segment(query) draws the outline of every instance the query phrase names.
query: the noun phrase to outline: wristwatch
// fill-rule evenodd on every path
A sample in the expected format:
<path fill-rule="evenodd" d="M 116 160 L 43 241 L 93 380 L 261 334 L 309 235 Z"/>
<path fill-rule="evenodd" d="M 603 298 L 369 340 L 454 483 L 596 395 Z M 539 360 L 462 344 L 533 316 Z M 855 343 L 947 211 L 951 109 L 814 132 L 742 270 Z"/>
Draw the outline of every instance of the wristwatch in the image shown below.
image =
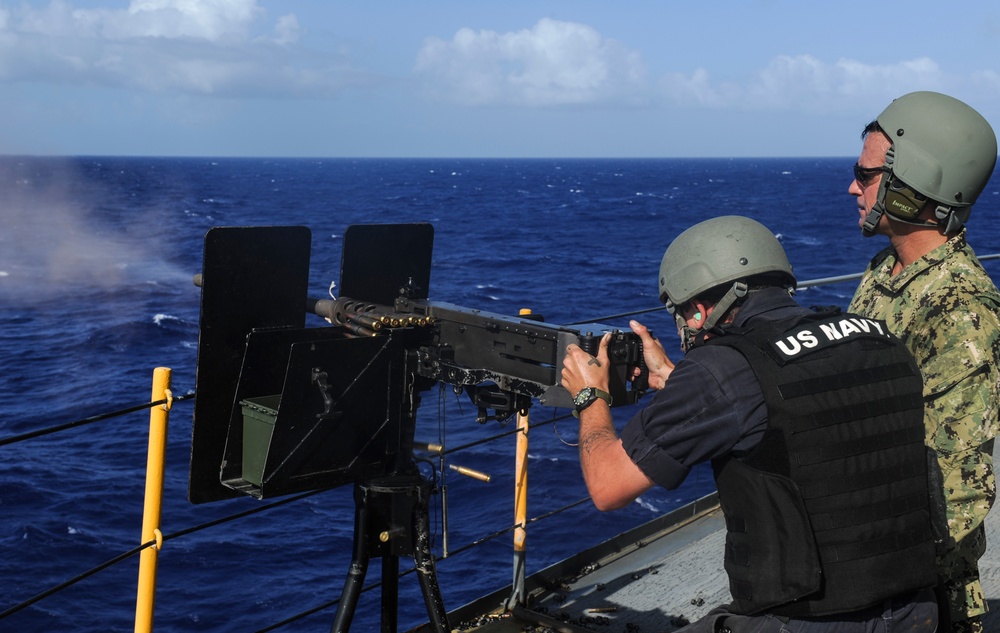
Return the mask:
<path fill-rule="evenodd" d="M 612 398 L 610 394 L 602 390 L 587 386 L 580 390 L 574 398 L 573 401 L 575 408 L 573 415 L 578 418 L 581 412 L 592 404 L 598 399 L 603 399 L 610 407 L 612 403 Z"/>

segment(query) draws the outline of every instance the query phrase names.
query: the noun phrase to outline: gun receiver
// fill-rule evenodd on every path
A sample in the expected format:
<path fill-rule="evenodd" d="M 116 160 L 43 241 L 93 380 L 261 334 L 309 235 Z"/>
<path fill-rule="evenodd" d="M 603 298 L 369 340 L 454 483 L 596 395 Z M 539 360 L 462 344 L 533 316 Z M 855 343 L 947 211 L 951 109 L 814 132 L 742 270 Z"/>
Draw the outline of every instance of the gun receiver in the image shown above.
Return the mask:
<path fill-rule="evenodd" d="M 528 407 L 533 397 L 545 406 L 572 407 L 572 396 L 560 384 L 563 357 L 569 344 L 577 344 L 595 356 L 602 336 L 609 331 L 610 389 L 614 406 L 634 403 L 646 391 L 648 375 L 643 359 L 640 338 L 633 333 L 614 330 L 599 324 L 572 327 L 553 325 L 525 317 L 513 317 L 440 302 L 434 302 L 400 296 L 391 307 L 346 298 L 309 301 L 312 311 L 357 336 L 375 336 L 395 327 L 427 328 L 428 340 L 417 349 L 417 370 L 420 376 L 465 388 L 480 409 L 479 423 L 495 418 L 503 420 Z M 640 368 L 640 375 L 633 380 L 635 368 Z M 496 415 L 488 416 L 487 409 L 493 409 Z"/>

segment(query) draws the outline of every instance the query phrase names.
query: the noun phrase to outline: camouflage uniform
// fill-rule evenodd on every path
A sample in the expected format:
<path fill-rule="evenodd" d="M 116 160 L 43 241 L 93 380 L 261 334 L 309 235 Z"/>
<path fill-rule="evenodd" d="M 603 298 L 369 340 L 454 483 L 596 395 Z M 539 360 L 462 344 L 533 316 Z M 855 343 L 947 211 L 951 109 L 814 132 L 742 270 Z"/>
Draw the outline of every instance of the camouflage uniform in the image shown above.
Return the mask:
<path fill-rule="evenodd" d="M 947 597 L 956 631 L 982 631 L 979 617 L 988 610 L 979 579 L 978 562 L 986 547 L 982 522 L 997 496 L 992 463 L 993 439 L 998 430 L 998 407 L 1000 403 L 1000 293 L 967 244 L 964 230 L 941 246 L 891 277 L 896 255 L 891 247 L 878 254 L 868 267 L 848 311 L 884 320 L 915 357 L 924 378 L 926 443 L 936 451 L 944 482 L 949 530 L 952 540 L 946 552 L 938 557 L 939 589 Z"/>

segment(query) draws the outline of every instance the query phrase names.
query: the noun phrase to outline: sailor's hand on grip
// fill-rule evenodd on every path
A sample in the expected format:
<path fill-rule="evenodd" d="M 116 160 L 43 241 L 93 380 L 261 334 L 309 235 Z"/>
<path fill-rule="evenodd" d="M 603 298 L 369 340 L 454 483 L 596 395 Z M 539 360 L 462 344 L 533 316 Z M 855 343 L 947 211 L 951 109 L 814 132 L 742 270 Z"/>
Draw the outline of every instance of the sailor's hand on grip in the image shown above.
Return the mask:
<path fill-rule="evenodd" d="M 643 355 L 648 371 L 648 387 L 654 391 L 662 388 L 674 367 L 674 363 L 669 359 L 658 339 L 654 338 L 646 327 L 633 319 L 629 324 L 633 332 L 641 338 Z M 636 368 L 636 376 L 640 370 Z"/>
<path fill-rule="evenodd" d="M 608 345 L 611 337 L 611 333 L 606 333 L 600 340 L 596 357 L 589 354 L 576 344 L 567 345 L 561 376 L 562 385 L 572 397 L 585 387 L 592 387 L 608 392 L 609 380 L 609 372 Z"/>

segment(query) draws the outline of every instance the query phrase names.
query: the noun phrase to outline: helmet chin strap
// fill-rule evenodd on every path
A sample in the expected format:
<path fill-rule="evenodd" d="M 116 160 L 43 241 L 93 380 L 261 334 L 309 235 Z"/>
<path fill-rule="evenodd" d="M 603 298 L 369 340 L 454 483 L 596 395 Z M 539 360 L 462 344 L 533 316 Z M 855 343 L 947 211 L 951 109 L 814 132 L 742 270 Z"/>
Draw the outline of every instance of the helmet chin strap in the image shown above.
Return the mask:
<path fill-rule="evenodd" d="M 718 323 L 722 319 L 732 306 L 746 297 L 749 292 L 749 287 L 744 281 L 736 281 L 723 297 L 716 303 L 714 308 L 700 328 L 693 328 L 687 325 L 686 321 L 680 311 L 672 311 L 681 337 L 681 348 L 686 352 L 696 345 L 704 341 L 705 337 Z"/>
<path fill-rule="evenodd" d="M 864 237 L 870 237 L 875 235 L 875 230 L 881 218 L 885 212 L 885 208 L 881 201 L 878 201 L 868 213 L 861 230 Z"/>
<path fill-rule="evenodd" d="M 868 213 L 861 229 L 864 237 L 869 237 L 874 236 L 877 225 L 886 211 L 884 204 L 885 198 L 892 172 L 892 167 L 894 163 L 894 149 L 891 145 L 887 150 L 883 167 L 887 170 L 882 173 L 876 197 L 876 201 L 872 208 Z"/>
<path fill-rule="evenodd" d="M 674 317 L 681 340 L 681 348 L 684 352 L 688 351 L 695 345 L 697 334 L 701 331 L 688 326 L 684 318 L 679 312 L 674 312 Z"/>
<path fill-rule="evenodd" d="M 736 281 L 722 298 L 716 303 L 715 307 L 704 323 L 702 331 L 706 332 L 714 328 L 734 304 L 746 297 L 749 291 L 748 285 L 742 281 Z"/>

